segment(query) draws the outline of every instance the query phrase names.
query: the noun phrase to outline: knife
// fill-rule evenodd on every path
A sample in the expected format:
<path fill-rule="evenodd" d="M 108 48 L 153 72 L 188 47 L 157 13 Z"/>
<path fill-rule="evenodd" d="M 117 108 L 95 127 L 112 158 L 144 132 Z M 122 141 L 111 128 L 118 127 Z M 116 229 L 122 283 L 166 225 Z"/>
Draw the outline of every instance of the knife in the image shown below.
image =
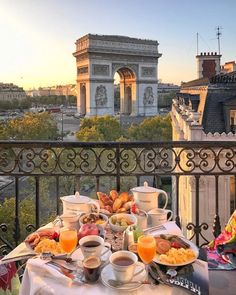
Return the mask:
<path fill-rule="evenodd" d="M 167 275 L 160 269 L 159 265 L 153 262 L 151 262 L 151 264 L 149 266 L 149 271 L 152 277 L 156 280 L 163 284 L 173 287 L 174 286 L 170 283 L 169 283 Z M 154 267 L 155 271 L 153 269 Z"/>

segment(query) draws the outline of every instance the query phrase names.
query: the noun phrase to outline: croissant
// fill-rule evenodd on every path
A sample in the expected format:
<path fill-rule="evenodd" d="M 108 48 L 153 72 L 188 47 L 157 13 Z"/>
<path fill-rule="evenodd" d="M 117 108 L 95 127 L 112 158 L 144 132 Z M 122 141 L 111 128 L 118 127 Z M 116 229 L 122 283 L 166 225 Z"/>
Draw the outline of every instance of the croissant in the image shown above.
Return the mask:
<path fill-rule="evenodd" d="M 120 198 L 118 198 L 114 201 L 113 206 L 113 211 L 115 212 L 122 207 L 123 202 L 122 201 Z"/>
<path fill-rule="evenodd" d="M 129 200 L 129 196 L 127 192 L 122 192 L 119 196 L 118 198 L 124 203 L 128 202 Z"/>
<path fill-rule="evenodd" d="M 110 193 L 110 197 L 111 197 L 114 202 L 116 198 L 117 199 L 119 195 L 117 191 L 115 190 L 111 190 Z"/>

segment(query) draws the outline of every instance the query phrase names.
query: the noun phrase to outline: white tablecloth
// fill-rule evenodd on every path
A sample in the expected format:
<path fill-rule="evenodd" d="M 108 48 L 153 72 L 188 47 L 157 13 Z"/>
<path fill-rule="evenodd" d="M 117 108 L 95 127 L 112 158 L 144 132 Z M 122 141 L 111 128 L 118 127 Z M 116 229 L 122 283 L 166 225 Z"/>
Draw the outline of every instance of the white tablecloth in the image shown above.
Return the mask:
<path fill-rule="evenodd" d="M 160 285 L 154 286 L 144 285 L 135 291 L 120 291 L 114 290 L 104 286 L 100 281 L 96 284 L 87 284 L 82 286 L 75 284 L 68 278 L 58 272 L 55 276 L 54 272 L 57 272 L 53 268 L 53 275 L 52 270 L 49 266 L 45 265 L 41 267 L 36 267 L 29 262 L 25 271 L 20 291 L 20 295 L 80 295 L 78 294 L 87 295 L 103 295 L 107 294 L 112 295 L 123 294 L 127 293 L 132 294 L 146 294 L 150 295 L 154 294 L 167 295 L 182 295 L 187 294 L 183 289 L 174 287 L 169 287 L 164 285 Z"/>

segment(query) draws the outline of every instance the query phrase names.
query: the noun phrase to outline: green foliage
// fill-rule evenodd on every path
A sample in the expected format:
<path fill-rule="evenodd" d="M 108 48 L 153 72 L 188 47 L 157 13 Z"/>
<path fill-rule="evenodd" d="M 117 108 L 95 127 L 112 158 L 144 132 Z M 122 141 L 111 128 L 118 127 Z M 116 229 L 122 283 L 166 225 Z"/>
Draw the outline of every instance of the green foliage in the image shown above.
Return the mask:
<path fill-rule="evenodd" d="M 1 110 L 28 109 L 32 106 L 40 106 L 45 105 L 43 106 L 50 105 L 68 105 L 66 104 L 72 105 L 76 105 L 76 100 L 77 100 L 76 96 L 70 95 L 67 96 L 63 95 L 52 95 L 50 96 L 44 96 L 28 97 L 21 99 L 15 99 L 11 101 L 10 100 L 6 101 L 0 101 L 0 108 Z"/>
<path fill-rule="evenodd" d="M 52 116 L 47 113 L 38 113 L 40 114 L 27 113 L 23 117 L 10 120 L 4 124 L 0 124 L 0 139 L 7 140 L 11 139 L 20 140 L 45 140 L 49 139 L 53 140 L 58 137 L 58 132 L 56 123 L 52 117 Z"/>
<path fill-rule="evenodd" d="M 80 129 L 76 134 L 77 139 L 81 141 L 115 141 L 119 139 L 123 134 L 124 132 L 121 127 L 119 123 L 114 117 L 108 116 L 101 116 L 99 117 L 87 118 L 83 119 L 82 123 L 81 124 Z"/>
<path fill-rule="evenodd" d="M 171 140 L 172 136 L 171 119 L 169 115 L 165 116 L 156 116 L 151 118 L 145 119 L 141 124 L 134 126 L 133 124 L 129 129 L 129 137 L 132 142 L 132 140 L 139 141 L 164 141 Z"/>
<path fill-rule="evenodd" d="M 0 224 L 4 223 L 8 226 L 8 230 L 4 237 L 8 241 L 13 244 L 14 221 L 15 215 L 15 199 L 16 198 L 12 197 L 11 198 L 5 199 L 3 203 L 1 204 L 0 205 Z M 34 215 L 31 213 L 36 211 L 35 210 L 34 204 L 32 199 L 25 199 L 20 202 L 19 207 L 19 212 L 20 228 L 21 236 L 24 237 L 27 235 L 26 229 L 26 225 L 34 223 Z"/>
<path fill-rule="evenodd" d="M 167 107 L 171 107 L 173 97 L 174 99 L 176 95 L 176 91 L 171 91 L 167 93 L 160 93 L 158 96 L 158 104 L 159 108 Z"/>

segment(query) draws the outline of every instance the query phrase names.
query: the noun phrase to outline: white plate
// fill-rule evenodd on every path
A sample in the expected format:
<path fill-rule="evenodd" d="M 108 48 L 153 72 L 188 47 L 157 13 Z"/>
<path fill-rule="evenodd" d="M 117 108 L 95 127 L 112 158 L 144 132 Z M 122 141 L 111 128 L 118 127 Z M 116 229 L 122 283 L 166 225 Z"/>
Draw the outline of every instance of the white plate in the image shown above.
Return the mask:
<path fill-rule="evenodd" d="M 112 289 L 124 291 L 131 291 L 136 290 L 142 286 L 143 285 L 139 283 L 135 284 L 135 283 L 128 285 L 130 284 L 125 284 L 121 286 L 117 287 L 110 285 L 108 281 L 112 279 L 113 280 L 115 280 L 115 277 L 113 273 L 111 264 L 107 264 L 103 269 L 100 277 L 103 284 L 108 287 Z M 145 268 L 141 273 L 135 276 L 132 281 L 140 281 L 144 280 L 146 276 L 146 273 Z M 140 269 L 140 265 L 137 265 L 135 269 L 135 271 Z"/>
<path fill-rule="evenodd" d="M 71 259 L 77 260 L 81 260 L 81 262 L 84 258 L 84 257 L 80 248 L 77 249 L 73 252 L 71 256 L 73 258 Z M 108 251 L 103 255 L 100 257 L 102 261 L 108 261 L 111 254 L 112 254 L 111 250 Z M 106 252 L 104 251 L 108 248 L 104 246 L 104 250 L 103 248 L 102 252 Z"/>
<path fill-rule="evenodd" d="M 196 259 L 197 260 L 199 254 L 199 250 L 197 246 L 187 239 L 180 237 L 182 240 L 188 244 L 189 244 L 191 250 L 195 253 L 195 257 L 192 259 L 182 263 L 172 264 L 166 263 L 159 260 L 159 254 L 156 254 L 156 255 L 153 260 L 155 262 L 162 265 L 175 267 L 182 266 L 193 263 Z M 169 234 L 165 234 L 165 236 L 174 236 L 170 234 Z M 157 237 L 159 236 L 154 236 Z"/>

